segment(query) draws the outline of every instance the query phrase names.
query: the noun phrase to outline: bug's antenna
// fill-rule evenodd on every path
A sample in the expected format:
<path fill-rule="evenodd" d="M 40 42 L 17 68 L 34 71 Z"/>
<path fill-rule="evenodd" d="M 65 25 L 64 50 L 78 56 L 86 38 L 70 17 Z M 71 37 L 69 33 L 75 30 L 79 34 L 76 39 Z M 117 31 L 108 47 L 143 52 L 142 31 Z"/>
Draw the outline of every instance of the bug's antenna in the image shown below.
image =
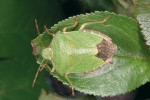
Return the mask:
<path fill-rule="evenodd" d="M 35 18 L 35 26 L 38 33 L 38 35 L 42 34 L 40 33 L 37 20 Z M 42 41 L 40 41 L 41 44 L 44 48 L 44 43 L 43 45 Z"/>
<path fill-rule="evenodd" d="M 48 27 L 47 29 L 46 25 L 44 25 L 45 31 L 50 35 L 54 36 L 54 34 L 49 32 Z"/>
<path fill-rule="evenodd" d="M 40 34 L 40 33 L 37 20 L 35 18 L 35 26 L 38 33 L 39 36 Z"/>

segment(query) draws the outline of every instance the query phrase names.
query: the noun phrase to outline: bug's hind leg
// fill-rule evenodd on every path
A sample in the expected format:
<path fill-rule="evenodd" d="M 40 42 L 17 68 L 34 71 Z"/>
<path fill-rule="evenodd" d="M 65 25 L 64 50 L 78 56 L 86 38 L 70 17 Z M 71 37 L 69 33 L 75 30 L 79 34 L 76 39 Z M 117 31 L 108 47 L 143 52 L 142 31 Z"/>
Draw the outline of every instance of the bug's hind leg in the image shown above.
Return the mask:
<path fill-rule="evenodd" d="M 67 73 L 66 72 L 65 77 L 69 83 L 70 87 L 72 91 L 72 95 L 73 97 L 75 95 L 74 90 L 75 92 L 74 87 L 71 81 L 69 80 L 68 75 L 69 74 L 71 73 Z"/>
<path fill-rule="evenodd" d="M 79 30 L 79 31 L 84 29 L 86 26 L 94 24 L 102 24 L 106 22 L 110 17 L 111 16 L 107 16 L 107 17 L 103 19 L 103 20 L 99 22 L 100 21 L 96 22 L 98 21 L 94 22 L 91 22 L 82 24 Z"/>
<path fill-rule="evenodd" d="M 78 17 L 76 15 L 75 20 L 75 21 L 73 25 L 71 26 L 65 27 L 63 30 L 64 33 L 68 31 L 68 30 L 72 30 L 73 29 L 77 26 L 78 22 Z"/>

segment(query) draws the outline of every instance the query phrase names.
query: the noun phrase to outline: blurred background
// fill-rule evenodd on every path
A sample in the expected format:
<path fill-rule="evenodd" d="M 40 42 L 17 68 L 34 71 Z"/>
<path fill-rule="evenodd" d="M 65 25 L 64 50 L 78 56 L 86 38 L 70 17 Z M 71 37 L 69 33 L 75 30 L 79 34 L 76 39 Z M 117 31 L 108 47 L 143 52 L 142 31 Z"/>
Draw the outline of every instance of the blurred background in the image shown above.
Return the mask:
<path fill-rule="evenodd" d="M 34 20 L 37 19 L 41 34 L 44 30 L 43 26 L 45 25 L 49 28 L 60 21 L 74 15 L 88 13 L 96 11 L 109 11 L 122 14 L 133 17 L 134 13 L 135 2 L 132 0 L 0 0 L 0 100 L 39 100 L 37 99 L 44 100 L 49 100 L 47 99 L 40 99 L 41 92 L 44 88 L 45 93 L 47 93 L 55 91 L 62 95 L 66 92 L 63 91 L 70 91 L 65 88 L 55 89 L 53 88 L 58 88 L 58 86 L 62 84 L 58 82 L 52 84 L 52 77 L 46 74 L 45 75 L 46 71 L 42 71 L 39 75 L 34 88 L 31 86 L 36 72 L 39 66 L 36 62 L 35 58 L 32 54 L 31 40 L 38 36 L 35 26 Z M 128 94 L 110 98 L 109 96 L 105 98 L 89 96 L 90 100 L 135 100 L 145 100 L 150 98 L 150 86 L 148 82 L 146 85 L 142 86 L 138 89 Z M 60 99 L 52 99 L 55 100 L 62 100 Z M 71 94 L 65 94 L 66 96 Z M 80 100 L 86 100 L 85 98 Z M 58 85 L 54 84 L 58 83 Z"/>

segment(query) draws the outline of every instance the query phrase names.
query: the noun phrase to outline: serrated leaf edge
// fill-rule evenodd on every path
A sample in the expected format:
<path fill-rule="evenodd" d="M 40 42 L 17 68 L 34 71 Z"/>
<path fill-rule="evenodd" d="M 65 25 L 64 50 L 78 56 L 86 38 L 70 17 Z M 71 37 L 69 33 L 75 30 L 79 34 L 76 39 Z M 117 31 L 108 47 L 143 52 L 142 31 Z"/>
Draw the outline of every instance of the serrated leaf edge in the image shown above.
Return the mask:
<path fill-rule="evenodd" d="M 139 22 L 131 17 L 129 17 L 125 15 L 117 14 L 113 12 L 103 11 L 94 11 L 96 12 L 87 13 L 74 16 L 70 17 L 68 17 L 68 18 L 58 22 L 58 23 L 53 25 L 49 30 L 57 28 L 60 24 L 67 22 L 68 20 L 72 20 L 73 19 L 77 16 L 83 17 L 90 16 L 98 14 L 108 14 L 108 13 L 116 16 L 117 15 L 118 15 L 125 18 L 129 19 L 133 21 L 136 21 L 137 23 Z"/>
<path fill-rule="evenodd" d="M 137 17 L 137 19 L 140 25 L 139 25 L 141 29 L 140 31 L 144 37 L 144 40 L 146 41 L 145 45 L 146 43 L 147 47 L 148 45 L 150 50 L 150 46 L 147 42 L 148 42 L 148 39 L 145 38 L 147 38 L 143 31 L 144 31 L 143 26 L 142 28 L 142 24 L 139 20 L 139 16 L 146 15 L 148 15 L 149 14 L 150 16 L 150 13 L 145 13 L 147 14 L 139 14 Z"/>

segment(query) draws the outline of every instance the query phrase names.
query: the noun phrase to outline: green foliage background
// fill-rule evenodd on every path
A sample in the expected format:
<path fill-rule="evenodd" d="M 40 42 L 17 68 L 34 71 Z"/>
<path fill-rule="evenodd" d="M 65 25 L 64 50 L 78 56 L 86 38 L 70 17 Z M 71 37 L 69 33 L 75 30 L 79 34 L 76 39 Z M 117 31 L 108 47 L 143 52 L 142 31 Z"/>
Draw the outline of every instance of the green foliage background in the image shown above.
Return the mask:
<path fill-rule="evenodd" d="M 132 10 L 134 8 L 125 8 L 123 5 L 119 4 L 117 0 L 84 0 L 84 2 L 80 0 L 70 0 L 73 2 L 65 4 L 67 0 L 0 0 L 0 100 L 37 100 L 38 98 L 41 100 L 48 100 L 45 98 L 43 98 L 43 91 L 41 95 L 41 90 L 42 88 L 46 89 L 48 88 L 46 84 L 45 79 L 44 72 L 40 73 L 38 80 L 34 88 L 31 87 L 34 76 L 39 66 L 36 62 L 35 58 L 32 54 L 31 40 L 36 37 L 37 37 L 37 32 L 35 28 L 34 21 L 35 17 L 38 20 L 39 24 L 40 31 L 43 32 L 44 28 L 42 26 L 47 25 L 49 29 L 53 24 L 55 24 L 59 21 L 67 17 L 78 14 L 83 13 L 99 10 L 99 11 L 104 10 L 112 11 L 131 16 L 133 15 Z M 139 12 L 143 12 L 142 10 L 144 9 L 144 13 L 146 9 L 142 7 L 140 3 L 139 6 L 140 10 L 138 12 L 138 8 L 137 7 L 136 16 L 137 16 Z M 74 9 L 69 5 L 72 3 L 77 7 L 79 7 L 79 10 Z M 60 100 L 63 98 L 58 98 L 58 100 Z M 81 100 L 83 100 L 86 98 L 81 98 Z M 142 1 L 147 1 L 148 3 L 148 0 L 144 0 Z M 64 5 L 66 5 L 65 7 L 64 9 Z M 54 94 L 54 98 L 56 98 L 55 96 Z M 129 1 L 131 0 L 126 0 Z"/>
<path fill-rule="evenodd" d="M 41 87 L 47 86 L 45 84 L 44 76 L 40 75 L 38 80 L 41 79 L 41 83 L 37 81 L 37 85 L 33 88 L 31 87 L 34 76 L 39 65 L 36 64 L 36 60 L 34 56 L 32 55 L 31 40 L 37 36 L 37 33 L 35 29 L 34 22 L 35 17 L 39 22 L 40 30 L 43 31 L 43 27 L 46 23 L 49 27 L 63 18 L 63 14 L 59 3 L 55 0 L 23 0 L 1 0 L 0 3 L 0 100 L 37 100 L 39 95 L 41 91 Z"/>

